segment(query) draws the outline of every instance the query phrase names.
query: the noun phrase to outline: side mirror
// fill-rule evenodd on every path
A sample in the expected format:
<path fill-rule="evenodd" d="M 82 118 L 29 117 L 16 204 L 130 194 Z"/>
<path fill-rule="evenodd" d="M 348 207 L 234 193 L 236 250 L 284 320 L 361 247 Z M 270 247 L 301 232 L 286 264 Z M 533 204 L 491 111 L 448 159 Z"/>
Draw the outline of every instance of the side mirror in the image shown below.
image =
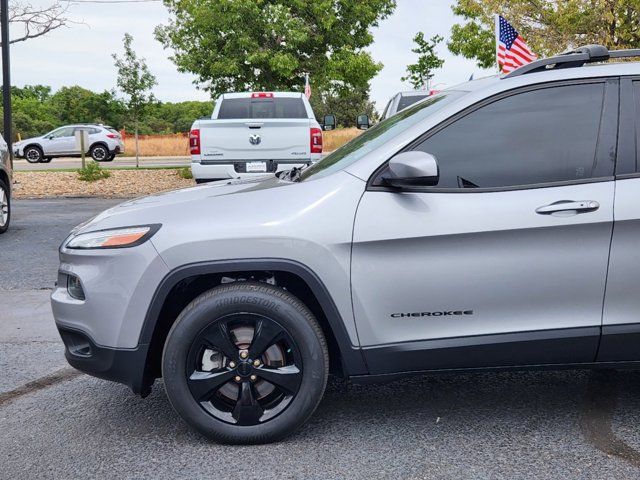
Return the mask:
<path fill-rule="evenodd" d="M 335 115 L 330 114 L 324 116 L 322 129 L 326 131 L 334 130 L 336 127 L 336 119 Z"/>
<path fill-rule="evenodd" d="M 370 120 L 368 116 L 369 115 L 363 114 L 362 115 L 358 115 L 356 121 L 356 125 L 358 129 L 363 130 L 370 128 Z"/>
<path fill-rule="evenodd" d="M 399 188 L 411 186 L 436 186 L 439 181 L 439 170 L 436 158 L 432 155 L 428 153 L 420 151 L 409 151 L 398 154 L 389 161 L 387 174 L 382 179 L 385 184 L 394 187 Z"/>

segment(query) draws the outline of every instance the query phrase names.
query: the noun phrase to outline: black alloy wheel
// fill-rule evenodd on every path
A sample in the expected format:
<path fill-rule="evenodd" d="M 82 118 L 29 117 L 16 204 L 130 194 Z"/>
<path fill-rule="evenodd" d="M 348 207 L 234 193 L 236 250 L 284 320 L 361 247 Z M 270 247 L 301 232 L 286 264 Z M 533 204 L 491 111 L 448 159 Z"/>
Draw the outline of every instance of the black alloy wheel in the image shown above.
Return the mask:
<path fill-rule="evenodd" d="M 93 146 L 90 151 L 90 155 L 94 161 L 98 162 L 107 161 L 108 157 L 109 157 L 109 153 L 108 148 L 103 145 L 99 144 Z"/>
<path fill-rule="evenodd" d="M 198 403 L 213 416 L 225 422 L 238 425 L 254 425 L 268 421 L 283 411 L 298 392 L 302 377 L 302 361 L 297 345 L 283 327 L 271 318 L 249 313 L 236 313 L 220 318 L 200 333 L 192 345 L 187 362 L 187 376 L 190 391 Z"/>
<path fill-rule="evenodd" d="M 173 407 L 192 426 L 209 438 L 224 443 L 251 444 L 275 441 L 288 435 L 308 420 L 322 398 L 328 375 L 328 353 L 323 333 L 313 315 L 302 302 L 285 290 L 259 282 L 237 282 L 218 286 L 200 295 L 184 309 L 169 332 L 163 352 L 162 369 L 166 392 Z"/>
<path fill-rule="evenodd" d="M 42 161 L 43 157 L 43 152 L 39 147 L 35 146 L 29 146 L 24 151 L 24 156 L 26 160 L 30 163 L 38 163 Z"/>

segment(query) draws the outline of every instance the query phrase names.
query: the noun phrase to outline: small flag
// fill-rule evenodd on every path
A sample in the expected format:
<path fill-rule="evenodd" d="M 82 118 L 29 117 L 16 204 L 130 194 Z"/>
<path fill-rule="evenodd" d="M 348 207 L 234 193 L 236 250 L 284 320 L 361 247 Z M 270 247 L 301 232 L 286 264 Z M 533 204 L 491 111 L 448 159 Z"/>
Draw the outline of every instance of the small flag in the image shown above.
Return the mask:
<path fill-rule="evenodd" d="M 305 89 L 304 91 L 305 95 L 307 98 L 308 100 L 311 96 L 311 89 L 309 81 L 309 73 L 305 74 Z"/>
<path fill-rule="evenodd" d="M 502 16 L 496 15 L 495 27 L 496 41 L 496 51 L 499 69 L 503 73 L 508 73 L 535 60 L 538 57 L 532 52 L 523 39 L 511 24 L 505 20 Z"/>

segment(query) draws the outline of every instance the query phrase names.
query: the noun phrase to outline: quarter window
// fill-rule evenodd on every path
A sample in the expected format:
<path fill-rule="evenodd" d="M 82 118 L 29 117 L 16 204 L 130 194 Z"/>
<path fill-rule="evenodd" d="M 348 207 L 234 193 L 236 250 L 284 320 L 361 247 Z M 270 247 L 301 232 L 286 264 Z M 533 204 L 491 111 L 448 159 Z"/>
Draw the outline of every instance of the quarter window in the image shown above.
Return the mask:
<path fill-rule="evenodd" d="M 490 188 L 509 187 L 591 179 L 594 170 L 597 144 L 604 98 L 604 83 L 595 83 L 545 88 L 518 94 L 498 100 L 470 113 L 428 138 L 416 148 L 434 155 L 438 161 L 440 172 L 440 180 L 437 188 Z"/>

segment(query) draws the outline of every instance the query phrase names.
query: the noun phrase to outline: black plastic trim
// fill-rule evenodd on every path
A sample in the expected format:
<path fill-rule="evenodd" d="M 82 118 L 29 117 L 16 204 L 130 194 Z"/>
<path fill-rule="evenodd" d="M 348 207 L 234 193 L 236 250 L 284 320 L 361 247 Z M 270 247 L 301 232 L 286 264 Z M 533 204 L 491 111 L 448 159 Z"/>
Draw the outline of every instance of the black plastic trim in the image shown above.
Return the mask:
<path fill-rule="evenodd" d="M 147 372 L 146 361 L 149 344 L 140 344 L 134 349 L 120 349 L 101 346 L 95 343 L 89 335 L 80 330 L 64 326 L 56 325 L 65 345 L 65 357 L 71 366 L 83 372 L 93 376 L 127 385 L 135 394 L 145 397 L 150 393 L 150 388 L 153 382 L 153 377 Z M 78 348 L 78 339 L 82 339 L 87 343 L 87 347 Z"/>
<path fill-rule="evenodd" d="M 635 323 L 631 324 L 603 325 L 602 330 L 602 335 L 597 360 L 601 362 L 640 361 L 640 323 Z"/>
<path fill-rule="evenodd" d="M 349 381 L 356 384 L 369 384 L 390 382 L 417 375 L 434 374 L 450 374 L 473 373 L 498 372 L 511 371 L 546 371 L 587 369 L 596 370 L 601 369 L 636 370 L 640 370 L 640 361 L 620 361 L 618 362 L 598 362 L 576 363 L 552 364 L 515 365 L 511 366 L 458 368 L 413 371 L 384 374 L 360 375 L 349 377 Z"/>
<path fill-rule="evenodd" d="M 308 267 L 292 260 L 272 258 L 263 259 L 244 259 L 204 262 L 185 265 L 177 268 L 172 271 L 160 282 L 147 312 L 141 333 L 139 342 L 146 345 L 151 342 L 160 313 L 168 294 L 177 283 L 189 277 L 206 274 L 225 273 L 249 271 L 281 271 L 297 275 L 304 280 L 311 289 L 318 300 L 328 321 L 339 347 L 345 375 L 367 374 L 367 370 L 364 359 L 359 347 L 352 344 L 343 320 L 328 291 L 317 275 Z"/>
<path fill-rule="evenodd" d="M 498 368 L 516 365 L 584 363 L 594 362 L 600 336 L 600 326 L 572 328 L 460 337 L 407 342 L 362 348 L 371 374 L 375 375 L 447 369 L 484 368 Z"/>

